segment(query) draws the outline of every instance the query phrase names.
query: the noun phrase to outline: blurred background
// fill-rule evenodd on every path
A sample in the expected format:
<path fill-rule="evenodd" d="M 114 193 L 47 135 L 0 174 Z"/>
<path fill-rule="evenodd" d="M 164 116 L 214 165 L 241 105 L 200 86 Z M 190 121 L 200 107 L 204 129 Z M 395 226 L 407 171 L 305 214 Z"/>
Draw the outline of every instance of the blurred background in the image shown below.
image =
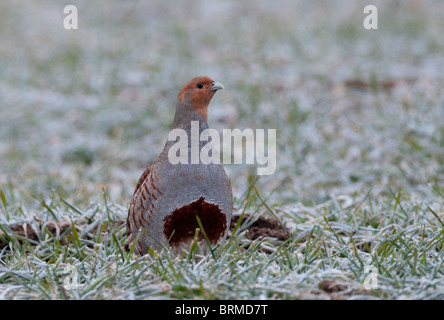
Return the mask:
<path fill-rule="evenodd" d="M 209 125 L 219 130 L 226 128 L 277 129 L 277 169 L 274 175 L 259 177 L 257 189 L 275 205 L 294 203 L 317 203 L 333 195 L 353 196 L 360 193 L 402 189 L 423 199 L 444 195 L 444 2 L 431 0 L 383 1 L 262 1 L 258 0 L 234 1 L 29 1 L 23 2 L 7 0 L 0 3 L 0 187 L 6 195 L 27 203 L 33 194 L 45 197 L 56 193 L 75 204 L 87 204 L 101 197 L 103 188 L 112 200 L 124 206 L 128 204 L 138 178 L 146 166 L 155 161 L 165 142 L 173 119 L 177 94 L 186 80 L 197 75 L 207 75 L 224 84 L 226 88 L 215 96 L 209 110 Z M 256 167 L 244 165 L 225 165 L 236 196 L 240 197 L 254 178 Z M 363 28 L 364 8 L 368 3 L 378 7 L 378 31 Z M 63 8 L 71 4 L 78 8 L 78 30 L 65 30 Z"/>

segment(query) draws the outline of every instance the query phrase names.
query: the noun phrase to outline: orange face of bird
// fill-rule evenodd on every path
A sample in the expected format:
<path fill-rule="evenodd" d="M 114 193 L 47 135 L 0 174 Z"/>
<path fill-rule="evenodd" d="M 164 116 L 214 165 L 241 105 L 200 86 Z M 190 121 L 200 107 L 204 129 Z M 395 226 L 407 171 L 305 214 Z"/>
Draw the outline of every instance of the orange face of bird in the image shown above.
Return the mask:
<path fill-rule="evenodd" d="M 207 76 L 198 76 L 188 81 L 181 90 L 178 96 L 178 101 L 190 101 L 195 110 L 204 117 L 205 121 L 207 121 L 208 106 L 210 102 L 216 91 L 224 88 L 222 84 L 216 82 Z"/>

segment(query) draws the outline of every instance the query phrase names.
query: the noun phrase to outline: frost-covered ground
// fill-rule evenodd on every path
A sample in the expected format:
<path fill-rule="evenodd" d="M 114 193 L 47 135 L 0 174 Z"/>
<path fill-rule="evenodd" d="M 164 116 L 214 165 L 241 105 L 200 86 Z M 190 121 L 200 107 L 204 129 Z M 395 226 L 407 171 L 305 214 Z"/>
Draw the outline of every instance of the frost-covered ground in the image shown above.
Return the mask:
<path fill-rule="evenodd" d="M 226 165 L 236 197 L 235 209 L 272 215 L 270 210 L 294 231 L 292 240 L 270 257 L 251 247 L 246 256 L 235 241 L 216 263 L 211 257 L 193 268 L 186 260 L 178 262 L 176 272 L 159 268 L 160 258 L 152 257 L 141 263 L 122 259 L 116 242 L 94 252 L 103 259 L 90 261 L 78 252 L 92 250 L 79 240 L 79 247 L 61 258 L 52 251 L 53 241 L 49 239 L 31 255 L 16 243 L 16 251 L 3 250 L 0 260 L 0 287 L 5 298 L 60 297 L 60 264 L 82 264 L 84 284 L 94 277 L 103 280 L 87 292 L 65 292 L 69 297 L 136 297 L 271 298 L 318 297 L 443 298 L 444 144 L 444 5 L 443 1 L 373 1 L 379 12 L 379 30 L 365 30 L 363 25 L 365 1 L 96 1 L 73 1 L 79 12 L 79 30 L 63 29 L 63 5 L 58 1 L 27 1 L 26 5 L 12 0 L 0 2 L 0 189 L 3 195 L 0 207 L 0 223 L 5 227 L 20 222 L 61 218 L 83 223 L 105 219 L 123 219 L 135 184 L 143 169 L 156 159 L 164 144 L 172 121 L 177 94 L 183 83 L 195 75 L 206 74 L 226 85 L 214 98 L 209 111 L 210 126 L 220 130 L 227 128 L 277 128 L 277 169 L 274 175 L 260 177 L 255 186 L 268 209 L 254 196 L 248 204 L 243 201 L 255 176 L 255 166 Z M 378 290 L 364 290 L 365 267 L 376 266 L 380 275 Z M 322 289 L 326 280 L 341 281 L 337 293 Z M 104 270 L 112 266 L 122 266 L 122 273 L 112 279 Z M 42 289 L 24 285 L 28 281 L 50 283 Z M 124 240 L 123 228 L 116 233 L 117 242 Z M 193 270 L 207 281 L 201 285 Z M 139 275 L 134 279 L 126 268 Z M 95 266 L 91 276 L 88 262 Z M 248 241 L 240 234 L 236 241 Z M 28 260 L 26 268 L 18 262 Z"/>

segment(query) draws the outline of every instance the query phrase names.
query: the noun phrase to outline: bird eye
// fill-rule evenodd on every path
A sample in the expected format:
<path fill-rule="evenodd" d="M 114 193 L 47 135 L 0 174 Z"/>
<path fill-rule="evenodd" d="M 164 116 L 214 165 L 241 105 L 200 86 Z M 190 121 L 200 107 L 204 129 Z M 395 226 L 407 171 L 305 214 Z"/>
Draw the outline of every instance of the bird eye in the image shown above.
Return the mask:
<path fill-rule="evenodd" d="M 203 87 L 203 84 L 202 83 L 198 83 L 196 87 L 200 89 L 204 88 Z"/>

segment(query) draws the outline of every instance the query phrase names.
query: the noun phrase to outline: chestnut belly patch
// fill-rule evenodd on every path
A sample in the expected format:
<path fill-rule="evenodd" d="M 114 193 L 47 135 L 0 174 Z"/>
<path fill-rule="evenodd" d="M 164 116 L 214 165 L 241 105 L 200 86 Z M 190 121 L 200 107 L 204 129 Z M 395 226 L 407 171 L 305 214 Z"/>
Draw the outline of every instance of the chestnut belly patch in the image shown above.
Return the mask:
<path fill-rule="evenodd" d="M 186 242 L 194 237 L 196 228 L 199 228 L 196 216 L 198 216 L 202 224 L 204 230 L 211 244 L 215 245 L 220 238 L 224 235 L 226 228 L 226 215 L 222 213 L 218 205 L 206 202 L 204 197 L 200 197 L 199 199 L 187 205 L 181 207 L 175 210 L 164 218 L 164 229 L 163 231 L 171 246 L 175 247 L 179 246 L 181 242 Z M 202 231 L 199 234 L 199 240 L 203 240 L 204 238 Z"/>

